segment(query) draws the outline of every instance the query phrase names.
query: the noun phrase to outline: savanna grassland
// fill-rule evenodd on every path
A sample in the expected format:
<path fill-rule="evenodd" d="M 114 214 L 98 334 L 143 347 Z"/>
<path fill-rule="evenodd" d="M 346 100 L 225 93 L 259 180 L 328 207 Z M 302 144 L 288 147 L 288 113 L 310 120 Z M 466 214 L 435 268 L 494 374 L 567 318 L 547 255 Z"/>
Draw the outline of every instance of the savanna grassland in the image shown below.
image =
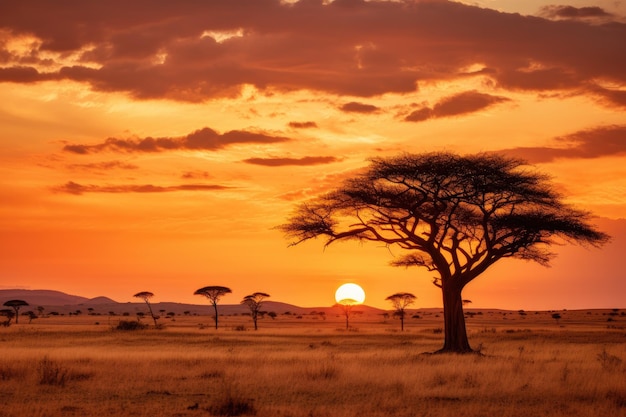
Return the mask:
<path fill-rule="evenodd" d="M 241 415 L 305 417 L 421 416 L 454 417 L 500 416 L 505 417 L 550 416 L 626 416 L 626 317 L 610 311 L 562 312 L 558 322 L 548 313 L 484 312 L 467 318 L 471 345 L 482 353 L 474 355 L 432 355 L 442 345 L 441 320 L 436 313 L 421 313 L 421 317 L 407 319 L 407 329 L 400 333 L 398 321 L 379 317 L 354 317 L 351 330 L 345 330 L 341 317 L 280 317 L 260 320 L 256 333 L 248 316 L 222 317 L 219 330 L 212 329 L 210 316 L 178 316 L 162 321 L 165 328 L 128 331 L 114 330 L 121 317 L 49 317 L 0 329 L 0 413 L 3 417 L 94 416 L 186 416 Z"/>

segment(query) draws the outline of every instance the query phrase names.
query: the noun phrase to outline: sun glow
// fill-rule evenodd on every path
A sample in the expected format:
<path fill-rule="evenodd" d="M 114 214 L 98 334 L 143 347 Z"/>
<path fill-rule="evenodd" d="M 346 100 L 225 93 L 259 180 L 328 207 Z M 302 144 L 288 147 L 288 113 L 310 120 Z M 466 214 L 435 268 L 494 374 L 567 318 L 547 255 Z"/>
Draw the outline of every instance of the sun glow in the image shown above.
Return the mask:
<path fill-rule="evenodd" d="M 336 290 L 335 297 L 336 302 L 340 304 L 362 304 L 365 299 L 365 293 L 363 289 L 359 285 L 352 283 L 348 283 L 342 285 Z"/>

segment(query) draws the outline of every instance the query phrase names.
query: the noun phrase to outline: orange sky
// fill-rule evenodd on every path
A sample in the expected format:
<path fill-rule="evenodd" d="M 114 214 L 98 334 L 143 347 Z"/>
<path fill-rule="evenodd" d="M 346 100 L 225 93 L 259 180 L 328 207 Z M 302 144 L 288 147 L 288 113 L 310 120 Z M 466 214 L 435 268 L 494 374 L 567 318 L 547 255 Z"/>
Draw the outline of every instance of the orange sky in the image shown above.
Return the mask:
<path fill-rule="evenodd" d="M 525 158 L 550 175 L 570 203 L 597 214 L 597 224 L 614 239 L 601 250 L 564 246 L 550 268 L 506 259 L 468 286 L 463 295 L 477 307 L 538 309 L 626 307 L 626 281 L 622 266 L 626 238 L 626 5 L 611 0 L 588 2 L 572 0 L 559 7 L 545 1 L 484 0 L 463 2 L 428 1 L 366 2 L 355 0 L 282 2 L 277 0 L 154 1 L 106 2 L 23 0 L 0 5 L 0 288 L 54 289 L 88 297 L 104 295 L 123 302 L 139 291 L 155 292 L 154 301 L 206 302 L 192 292 L 206 285 L 226 285 L 234 291 L 222 301 L 234 304 L 255 290 L 270 293 L 271 299 L 306 306 L 331 306 L 338 285 L 355 281 L 366 290 L 368 305 L 389 308 L 385 297 L 395 292 L 414 292 L 418 307 L 441 306 L 440 296 L 427 271 L 388 267 L 394 253 L 376 245 L 336 244 L 324 250 L 321 240 L 290 248 L 274 226 L 283 223 L 297 202 L 325 191 L 376 156 L 440 150 L 460 152 L 500 151 Z"/>

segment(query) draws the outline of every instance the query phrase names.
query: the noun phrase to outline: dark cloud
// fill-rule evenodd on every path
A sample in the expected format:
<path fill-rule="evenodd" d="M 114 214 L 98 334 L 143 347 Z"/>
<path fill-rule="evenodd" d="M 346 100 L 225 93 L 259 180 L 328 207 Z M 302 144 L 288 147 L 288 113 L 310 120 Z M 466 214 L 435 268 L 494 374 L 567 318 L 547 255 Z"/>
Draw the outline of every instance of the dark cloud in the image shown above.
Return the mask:
<path fill-rule="evenodd" d="M 432 108 L 425 106 L 414 111 L 405 117 L 405 121 L 414 122 L 419 122 L 434 118 L 439 118 L 457 116 L 478 111 L 499 103 L 509 101 L 507 97 L 495 96 L 474 91 L 468 91 L 453 96 L 447 97 L 435 104 Z"/>
<path fill-rule="evenodd" d="M 577 8 L 572 6 L 560 5 L 543 6 L 539 13 L 540 16 L 551 19 L 571 19 L 602 18 L 606 18 L 613 16 L 602 8 L 593 6 Z"/>
<path fill-rule="evenodd" d="M 314 128 L 318 127 L 316 122 L 310 121 L 306 121 L 308 122 L 289 122 L 289 127 L 296 129 Z"/>
<path fill-rule="evenodd" d="M 315 156 L 313 157 L 291 158 L 250 158 L 243 161 L 243 162 L 251 164 L 273 167 L 284 166 L 305 166 L 334 163 L 341 160 L 332 156 Z"/>
<path fill-rule="evenodd" d="M 83 185 L 70 181 L 65 184 L 53 188 L 54 191 L 59 192 L 80 195 L 86 193 L 157 193 L 181 191 L 216 191 L 230 189 L 230 187 L 220 185 L 204 184 L 187 184 L 172 186 L 157 186 L 149 184 L 143 185 L 103 185 Z"/>
<path fill-rule="evenodd" d="M 503 150 L 503 152 L 513 156 L 518 157 L 533 163 L 544 163 L 551 162 L 559 158 L 568 159 L 587 159 L 626 154 L 626 125 L 609 125 L 581 131 L 565 136 L 554 139 L 554 146 L 536 147 L 521 147 Z"/>
<path fill-rule="evenodd" d="M 92 163 L 80 164 L 73 164 L 69 165 L 69 168 L 74 169 L 89 170 L 102 171 L 106 171 L 114 169 L 124 169 L 128 170 L 137 169 L 138 166 L 124 162 L 120 161 L 105 161 L 103 162 Z"/>
<path fill-rule="evenodd" d="M 376 106 L 368 104 L 356 102 L 350 102 L 341 106 L 340 109 L 345 112 L 368 113 L 374 113 L 379 112 L 380 108 Z"/>
<path fill-rule="evenodd" d="M 408 93 L 417 91 L 417 82 L 446 81 L 469 76 L 466 69 L 479 63 L 483 68 L 472 73 L 488 77 L 499 87 L 526 90 L 579 89 L 602 79 L 624 85 L 626 77 L 626 25 L 618 22 L 600 26 L 580 19 L 612 17 L 598 7 L 575 8 L 559 5 L 544 9 L 545 18 L 504 13 L 450 1 L 383 1 L 339 0 L 326 4 L 318 0 L 305 0 L 290 4 L 281 0 L 137 1 L 110 0 L 106 2 L 21 0 L 0 5 L 0 28 L 15 37 L 34 36 L 40 40 L 18 56 L 0 44 L 0 56 L 4 62 L 0 71 L 0 81 L 29 83 L 40 80 L 68 79 L 86 83 L 96 90 L 126 92 L 135 97 L 198 101 L 238 95 L 243 85 L 252 85 L 261 90 L 274 91 L 312 90 L 346 96 L 367 97 L 389 93 Z M 70 66 L 61 62 L 51 65 L 51 52 L 80 58 Z M 229 38 L 217 37 L 214 32 L 237 34 Z"/>
<path fill-rule="evenodd" d="M 166 137 L 158 138 L 149 137 L 136 139 L 126 139 L 108 138 L 102 143 L 94 145 L 65 145 L 63 150 L 78 154 L 85 154 L 103 152 L 157 152 L 175 150 L 218 150 L 233 144 L 244 144 L 248 143 L 259 144 L 265 144 L 289 141 L 290 139 L 284 137 L 267 135 L 262 133 L 235 130 L 220 134 L 209 128 L 202 128 L 183 137 L 175 138 Z"/>

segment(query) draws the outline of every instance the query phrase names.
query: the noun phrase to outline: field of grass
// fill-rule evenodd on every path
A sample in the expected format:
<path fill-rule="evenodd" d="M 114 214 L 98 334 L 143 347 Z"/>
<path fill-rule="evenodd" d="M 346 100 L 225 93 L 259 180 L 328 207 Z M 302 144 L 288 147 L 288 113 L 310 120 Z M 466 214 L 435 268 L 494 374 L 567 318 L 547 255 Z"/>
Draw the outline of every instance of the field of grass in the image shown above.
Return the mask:
<path fill-rule="evenodd" d="M 113 330 L 120 317 L 48 317 L 0 329 L 0 414 L 4 417 L 93 416 L 215 416 L 244 415 L 298 417 L 429 416 L 435 417 L 626 416 L 626 318 L 619 316 L 607 323 L 607 312 L 566 312 L 558 324 L 548 312 L 523 315 L 517 313 L 485 312 L 467 319 L 471 345 L 480 349 L 481 355 L 432 355 L 442 344 L 441 319 L 432 311 L 408 322 L 406 331 L 400 333 L 398 321 L 376 317 L 355 317 L 351 330 L 345 330 L 341 317 L 313 318 L 281 317 L 261 320 L 259 331 L 253 331 L 249 316 L 223 317 L 220 329 L 211 328 L 210 316 L 178 316 L 165 322 L 164 328 L 133 331 Z"/>

